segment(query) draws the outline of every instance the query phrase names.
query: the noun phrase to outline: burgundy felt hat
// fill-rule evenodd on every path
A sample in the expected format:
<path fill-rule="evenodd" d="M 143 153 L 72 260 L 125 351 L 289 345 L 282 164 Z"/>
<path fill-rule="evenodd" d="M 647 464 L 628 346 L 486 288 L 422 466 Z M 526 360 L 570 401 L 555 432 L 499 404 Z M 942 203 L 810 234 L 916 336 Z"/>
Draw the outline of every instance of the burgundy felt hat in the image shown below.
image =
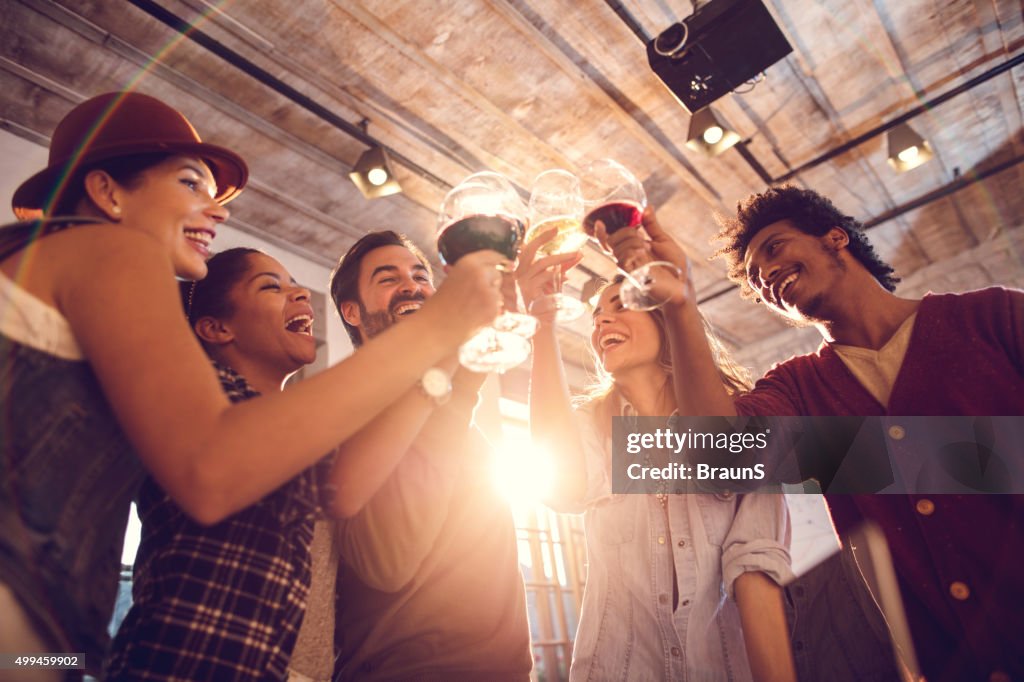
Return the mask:
<path fill-rule="evenodd" d="M 247 182 L 248 169 L 241 157 L 226 148 L 202 142 L 198 134 L 185 117 L 173 108 L 154 98 L 137 92 L 112 92 L 93 97 L 73 108 L 58 125 L 52 137 L 47 168 L 29 178 L 13 194 L 12 207 L 16 216 L 22 220 L 41 217 L 49 208 L 75 170 L 85 165 L 124 156 L 159 152 L 193 155 L 203 159 L 209 165 L 217 186 L 216 202 L 223 204 L 236 197 Z"/>

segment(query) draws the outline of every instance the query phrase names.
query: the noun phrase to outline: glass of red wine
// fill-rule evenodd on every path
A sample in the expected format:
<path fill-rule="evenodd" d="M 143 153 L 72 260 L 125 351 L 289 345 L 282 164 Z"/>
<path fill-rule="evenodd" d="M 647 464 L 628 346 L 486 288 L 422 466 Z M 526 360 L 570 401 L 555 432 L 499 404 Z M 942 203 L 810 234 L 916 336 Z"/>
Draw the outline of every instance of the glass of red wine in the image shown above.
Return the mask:
<path fill-rule="evenodd" d="M 454 265 L 463 255 L 484 249 L 491 249 L 514 261 L 523 242 L 527 209 L 509 180 L 500 174 L 489 172 L 480 172 L 467 177 L 448 193 L 442 203 L 438 217 L 438 251 L 443 264 Z M 461 364 L 472 371 L 484 373 L 493 371 L 502 372 L 521 363 L 530 355 L 529 340 L 536 330 L 538 321 L 530 315 L 505 311 L 489 326 L 484 328 L 460 347 L 459 358 Z"/>
<path fill-rule="evenodd" d="M 642 215 L 646 205 L 646 195 L 640 181 L 626 168 L 612 159 L 605 158 L 591 162 L 581 171 L 580 180 L 586 214 L 583 223 L 584 230 L 591 237 L 595 237 L 596 223 L 601 222 L 607 235 L 611 235 L 623 228 L 638 229 L 642 226 Z M 654 268 L 666 268 L 681 276 L 681 270 L 674 264 L 664 261 L 652 261 L 628 273 L 622 272 L 626 277 L 620 290 L 620 298 L 625 307 L 634 310 L 652 310 L 661 306 L 664 302 L 653 299 L 650 292 Z"/>
<path fill-rule="evenodd" d="M 555 236 L 538 249 L 538 256 L 544 256 L 570 253 L 581 250 L 588 238 L 582 227 L 583 211 L 583 201 L 578 178 L 570 172 L 562 169 L 551 169 L 543 172 L 537 176 L 532 185 L 529 203 L 529 226 L 524 243 L 529 243 L 542 234 L 555 231 Z M 539 298 L 532 304 L 531 312 L 554 311 L 556 320 L 563 322 L 572 321 L 582 316 L 585 311 L 585 305 L 576 298 L 560 293 L 563 272 L 559 270 L 555 276 L 556 293 Z"/>

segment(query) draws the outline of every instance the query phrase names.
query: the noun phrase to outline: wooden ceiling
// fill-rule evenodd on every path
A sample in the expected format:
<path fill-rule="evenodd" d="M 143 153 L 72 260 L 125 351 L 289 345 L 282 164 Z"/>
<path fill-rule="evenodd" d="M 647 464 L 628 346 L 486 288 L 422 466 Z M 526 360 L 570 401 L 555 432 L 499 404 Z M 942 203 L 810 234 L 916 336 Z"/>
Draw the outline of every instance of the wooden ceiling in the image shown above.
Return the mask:
<path fill-rule="evenodd" d="M 766 4 L 794 50 L 745 93 L 727 95 L 712 106 L 743 136 L 751 163 L 735 149 L 711 159 L 685 148 L 689 115 L 650 69 L 639 33 L 652 37 L 694 10 L 689 0 L 232 0 L 163 0 L 156 9 L 148 0 L 5 0 L 0 7 L 0 117 L 6 129 L 45 143 L 57 122 L 74 104 L 96 93 L 130 87 L 158 96 L 186 113 L 206 139 L 238 150 L 251 164 L 250 188 L 231 205 L 232 223 L 329 265 L 367 230 L 401 230 L 433 252 L 436 209 L 448 187 L 475 170 L 495 169 L 526 189 L 536 174 L 550 167 L 577 169 L 593 157 L 613 156 L 639 175 L 660 217 L 691 253 L 703 306 L 728 344 L 740 350 L 784 329 L 780 321 L 734 293 L 720 263 L 708 261 L 716 214 L 729 214 L 739 200 L 849 141 L 1018 56 L 1024 51 L 1024 22 L 1020 0 L 767 0 Z M 1024 222 L 1021 168 L 1024 66 L 1016 66 L 913 118 L 912 126 L 932 143 L 936 159 L 904 175 L 888 168 L 884 133 L 793 176 L 789 182 L 819 190 L 871 227 L 872 240 L 903 276 L 953 256 Z M 393 151 L 403 194 L 366 201 L 346 176 L 367 145 L 351 134 L 365 118 L 369 136 Z M 593 249 L 569 284 L 579 290 L 591 271 L 608 276 L 614 267 Z M 570 359 L 581 359 L 585 322 L 566 331 Z M 161 8 L 198 30 L 187 38 L 156 16 Z M 955 193 L 945 192 L 955 183 L 993 167 L 1001 169 Z M 905 211 L 923 196 L 932 200 Z"/>

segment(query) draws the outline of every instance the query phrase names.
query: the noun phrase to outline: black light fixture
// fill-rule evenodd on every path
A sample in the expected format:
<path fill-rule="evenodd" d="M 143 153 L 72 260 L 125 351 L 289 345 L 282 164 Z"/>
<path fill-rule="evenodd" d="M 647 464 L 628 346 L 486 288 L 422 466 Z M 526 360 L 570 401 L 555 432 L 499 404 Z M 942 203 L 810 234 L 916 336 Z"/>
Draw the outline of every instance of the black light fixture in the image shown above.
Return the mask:
<path fill-rule="evenodd" d="M 740 136 L 734 131 L 709 107 L 698 110 L 691 118 L 688 131 L 686 146 L 692 150 L 700 152 L 708 156 L 716 156 L 730 148 L 740 141 Z"/>
<path fill-rule="evenodd" d="M 365 197 L 369 199 L 387 196 L 401 192 L 402 188 L 395 178 L 388 156 L 384 148 L 376 146 L 369 149 L 361 155 L 349 176 L 352 181 Z"/>
<path fill-rule="evenodd" d="M 792 48 L 762 0 L 715 0 L 703 4 L 695 2 L 693 14 L 667 28 L 652 41 L 645 36 L 649 65 L 689 113 L 696 112 L 729 93 L 755 80 L 760 74 L 791 52 Z"/>
<path fill-rule="evenodd" d="M 384 148 L 378 145 L 374 145 L 362 154 L 349 174 L 350 178 L 366 199 L 372 199 L 392 195 L 403 191 L 394 175 L 388 154 Z M 369 121 L 364 119 L 358 123 L 364 134 L 367 134 Z"/>
<path fill-rule="evenodd" d="M 887 135 L 888 149 L 888 163 L 898 172 L 904 172 L 917 167 L 927 162 L 934 156 L 932 148 L 927 141 L 906 123 L 902 123 L 888 131 Z"/>

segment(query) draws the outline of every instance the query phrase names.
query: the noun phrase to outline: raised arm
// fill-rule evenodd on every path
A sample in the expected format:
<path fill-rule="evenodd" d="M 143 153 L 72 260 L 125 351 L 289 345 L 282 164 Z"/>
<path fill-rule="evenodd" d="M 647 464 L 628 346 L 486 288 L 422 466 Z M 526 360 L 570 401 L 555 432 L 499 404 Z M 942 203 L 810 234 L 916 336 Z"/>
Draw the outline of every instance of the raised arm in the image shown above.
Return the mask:
<path fill-rule="evenodd" d="M 581 440 L 572 411 L 569 390 L 556 335 L 556 324 L 553 310 L 545 312 L 537 309 L 543 304 L 542 297 L 554 292 L 553 269 L 570 267 L 578 261 L 580 256 L 576 254 L 550 256 L 535 260 L 537 249 L 554 236 L 553 230 L 550 235 L 542 235 L 527 245 L 520 254 L 516 276 L 526 304 L 538 318 L 539 327 L 533 338 L 533 353 L 530 389 L 530 416 L 531 434 L 535 444 L 546 448 L 553 458 L 555 470 L 552 502 L 572 504 L 582 501 L 586 490 L 586 472 Z"/>
<path fill-rule="evenodd" d="M 341 517 L 352 517 L 361 511 L 389 477 L 415 442 L 419 449 L 428 452 L 439 452 L 444 444 L 451 445 L 451 434 L 463 432 L 469 427 L 479 388 L 486 376 L 473 373 L 461 368 L 456 371 L 452 381 L 453 391 L 449 401 L 440 407 L 419 388 L 410 389 L 394 404 L 386 409 L 361 430 L 339 446 L 331 477 L 336 489 L 334 511 Z M 457 363 L 452 359 L 440 365 L 450 373 Z"/>
<path fill-rule="evenodd" d="M 100 226 L 70 231 L 41 240 L 37 263 L 44 263 L 57 285 L 53 293 L 57 308 L 66 316 L 119 421 L 147 469 L 175 501 L 198 522 L 210 524 L 252 504 L 307 467 L 357 431 L 414 385 L 425 370 L 449 355 L 477 327 L 490 321 L 499 310 L 500 298 L 494 279 L 500 254 L 484 251 L 462 258 L 435 296 L 411 319 L 384 332 L 351 357 L 285 392 L 231 406 L 223 394 L 207 359 L 183 317 L 166 249 L 142 231 L 112 226 Z"/>
<path fill-rule="evenodd" d="M 679 414 L 686 416 L 727 416 L 737 414 L 733 401 L 723 386 L 705 330 L 704 322 L 698 309 L 689 260 L 684 251 L 660 225 L 652 208 L 648 207 L 643 216 L 643 226 L 649 240 L 637 230 L 620 230 L 606 239 L 623 268 L 629 270 L 651 260 L 669 261 L 679 267 L 683 274 L 679 278 L 663 269 L 655 269 L 654 297 L 666 301 L 664 308 L 672 357 L 674 386 Z"/>
<path fill-rule="evenodd" d="M 481 449 L 488 446 L 481 435 L 470 426 L 480 379 L 468 373 L 456 375 L 452 401 L 437 409 L 415 437 L 412 448 L 372 497 L 355 515 L 338 525 L 340 555 L 367 585 L 379 590 L 393 592 L 400 590 L 416 575 L 432 549 L 447 518 L 452 495 L 471 448 Z"/>

